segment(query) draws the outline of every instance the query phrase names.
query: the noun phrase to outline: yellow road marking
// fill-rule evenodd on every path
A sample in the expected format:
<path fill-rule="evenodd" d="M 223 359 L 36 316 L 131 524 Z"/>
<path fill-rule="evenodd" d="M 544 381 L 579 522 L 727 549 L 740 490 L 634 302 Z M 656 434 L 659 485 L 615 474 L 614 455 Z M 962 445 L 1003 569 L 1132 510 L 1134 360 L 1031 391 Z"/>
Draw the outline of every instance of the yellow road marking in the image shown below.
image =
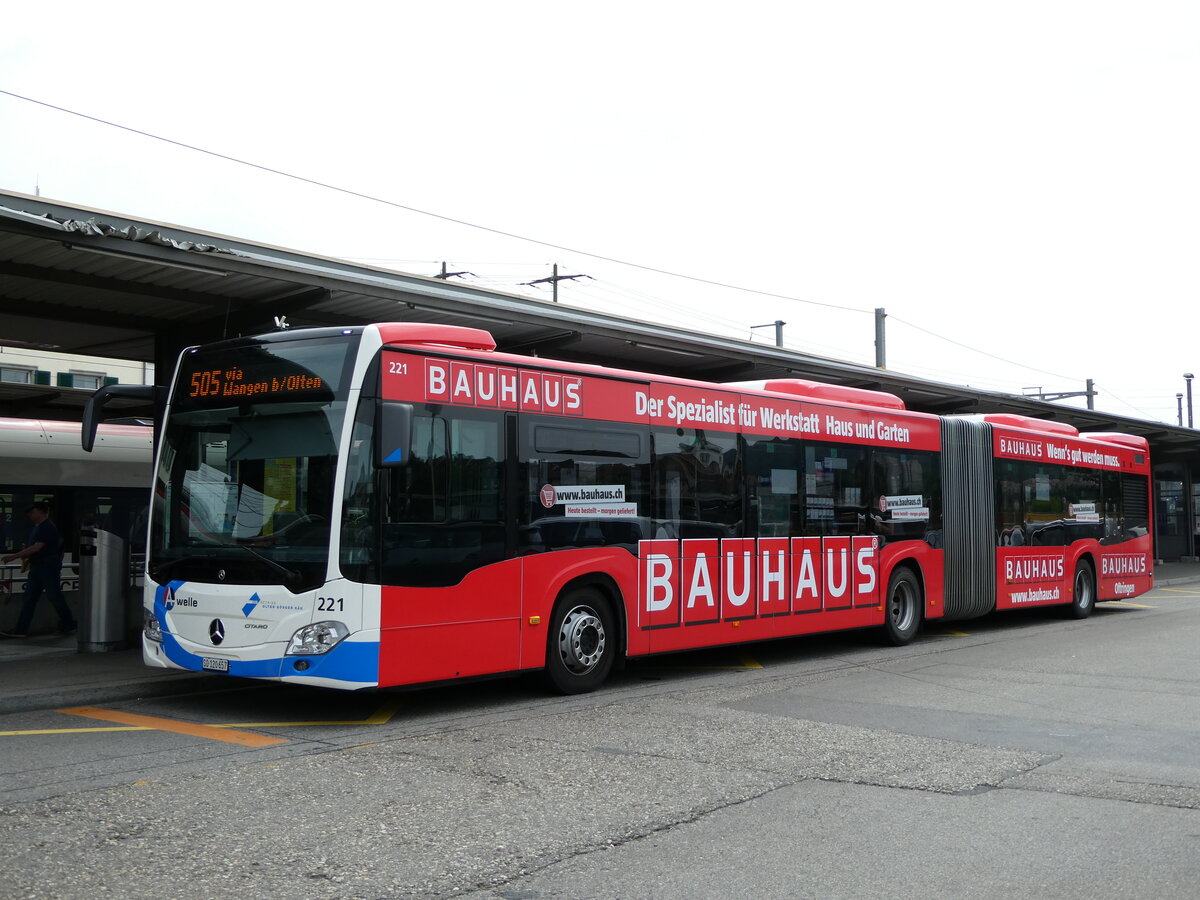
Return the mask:
<path fill-rule="evenodd" d="M 1128 608 L 1150 609 L 1154 609 L 1159 607 L 1149 605 L 1133 603 L 1128 601 L 1106 601 L 1105 606 L 1116 606 Z"/>
<path fill-rule="evenodd" d="M 155 730 L 147 726 L 115 726 L 109 727 L 73 728 L 0 731 L 0 736 L 42 735 L 61 734 L 96 733 L 111 732 L 145 731 Z"/>
<path fill-rule="evenodd" d="M 287 742 L 287 739 L 255 734 L 249 732 L 233 731 L 214 726 L 90 707 L 77 707 L 57 711 L 65 714 L 86 717 L 128 725 L 144 726 L 152 729 L 225 742 L 250 747 L 263 747 Z"/>
<path fill-rule="evenodd" d="M 388 723 L 400 707 L 400 700 L 393 700 L 384 704 L 370 716 L 361 720 L 343 720 L 268 722 L 222 724 L 212 724 L 200 727 L 219 729 L 280 727 L 379 725 Z M 44 729 L 0 731 L 0 736 L 67 734 L 167 730 L 173 730 L 147 724 L 139 725 L 130 725 L 83 728 Z M 64 713 L 83 715 L 75 710 L 58 710 Z M 175 720 L 157 719 L 155 721 L 167 722 Z M 149 719 L 154 717 L 143 717 Z"/>
<path fill-rule="evenodd" d="M 929 637 L 942 637 L 946 636 L 961 637 L 971 636 L 970 634 L 965 632 L 948 630 L 943 630 L 941 631 L 932 631 L 924 633 Z"/>

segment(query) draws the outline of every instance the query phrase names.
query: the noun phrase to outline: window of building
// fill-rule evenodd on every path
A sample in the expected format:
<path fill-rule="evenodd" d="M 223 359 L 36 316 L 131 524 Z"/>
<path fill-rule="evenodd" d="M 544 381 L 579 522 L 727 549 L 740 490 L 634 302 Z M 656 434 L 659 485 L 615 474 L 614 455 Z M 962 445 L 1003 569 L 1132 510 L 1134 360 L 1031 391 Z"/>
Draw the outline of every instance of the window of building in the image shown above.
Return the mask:
<path fill-rule="evenodd" d="M 103 373 L 83 372 L 71 371 L 72 386 L 76 389 L 89 390 L 97 390 L 102 386 L 104 379 Z"/>
<path fill-rule="evenodd" d="M 2 366 L 0 369 L 0 382 L 23 384 L 32 384 L 34 379 L 34 370 L 29 368 L 9 366 Z"/>

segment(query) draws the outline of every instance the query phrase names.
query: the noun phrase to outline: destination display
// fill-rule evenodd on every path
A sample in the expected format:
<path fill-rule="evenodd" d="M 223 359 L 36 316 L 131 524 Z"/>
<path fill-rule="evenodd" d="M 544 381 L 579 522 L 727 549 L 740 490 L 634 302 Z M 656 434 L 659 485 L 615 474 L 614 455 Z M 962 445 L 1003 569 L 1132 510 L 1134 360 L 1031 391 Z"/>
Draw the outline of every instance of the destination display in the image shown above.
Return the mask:
<path fill-rule="evenodd" d="M 182 358 L 176 392 L 176 402 L 183 400 L 206 406 L 225 405 L 249 401 L 265 402 L 332 399 L 340 394 L 345 375 L 347 357 L 351 344 L 342 338 L 285 343 L 280 348 L 287 356 L 277 355 L 269 344 L 188 353 Z"/>

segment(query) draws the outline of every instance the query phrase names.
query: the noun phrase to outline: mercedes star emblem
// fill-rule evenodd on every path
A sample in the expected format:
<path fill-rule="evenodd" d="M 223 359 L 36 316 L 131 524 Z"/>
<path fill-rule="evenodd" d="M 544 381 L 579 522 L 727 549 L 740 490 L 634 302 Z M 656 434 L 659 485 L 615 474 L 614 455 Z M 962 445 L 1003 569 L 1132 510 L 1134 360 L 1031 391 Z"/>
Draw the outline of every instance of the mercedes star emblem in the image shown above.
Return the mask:
<path fill-rule="evenodd" d="M 219 645 L 223 642 L 225 635 L 225 628 L 223 622 L 219 619 L 215 619 L 210 623 L 209 630 L 210 639 L 214 645 Z"/>

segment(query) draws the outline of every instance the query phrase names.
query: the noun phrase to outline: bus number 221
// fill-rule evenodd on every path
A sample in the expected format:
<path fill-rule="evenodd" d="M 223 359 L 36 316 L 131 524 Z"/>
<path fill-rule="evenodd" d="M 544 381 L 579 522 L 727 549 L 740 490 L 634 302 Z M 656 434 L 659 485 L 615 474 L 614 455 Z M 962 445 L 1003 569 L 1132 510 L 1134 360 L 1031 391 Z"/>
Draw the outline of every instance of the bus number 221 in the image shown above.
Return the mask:
<path fill-rule="evenodd" d="M 339 612 L 344 611 L 344 598 L 336 598 L 318 597 L 318 611 L 324 611 L 328 612 L 337 611 Z"/>

